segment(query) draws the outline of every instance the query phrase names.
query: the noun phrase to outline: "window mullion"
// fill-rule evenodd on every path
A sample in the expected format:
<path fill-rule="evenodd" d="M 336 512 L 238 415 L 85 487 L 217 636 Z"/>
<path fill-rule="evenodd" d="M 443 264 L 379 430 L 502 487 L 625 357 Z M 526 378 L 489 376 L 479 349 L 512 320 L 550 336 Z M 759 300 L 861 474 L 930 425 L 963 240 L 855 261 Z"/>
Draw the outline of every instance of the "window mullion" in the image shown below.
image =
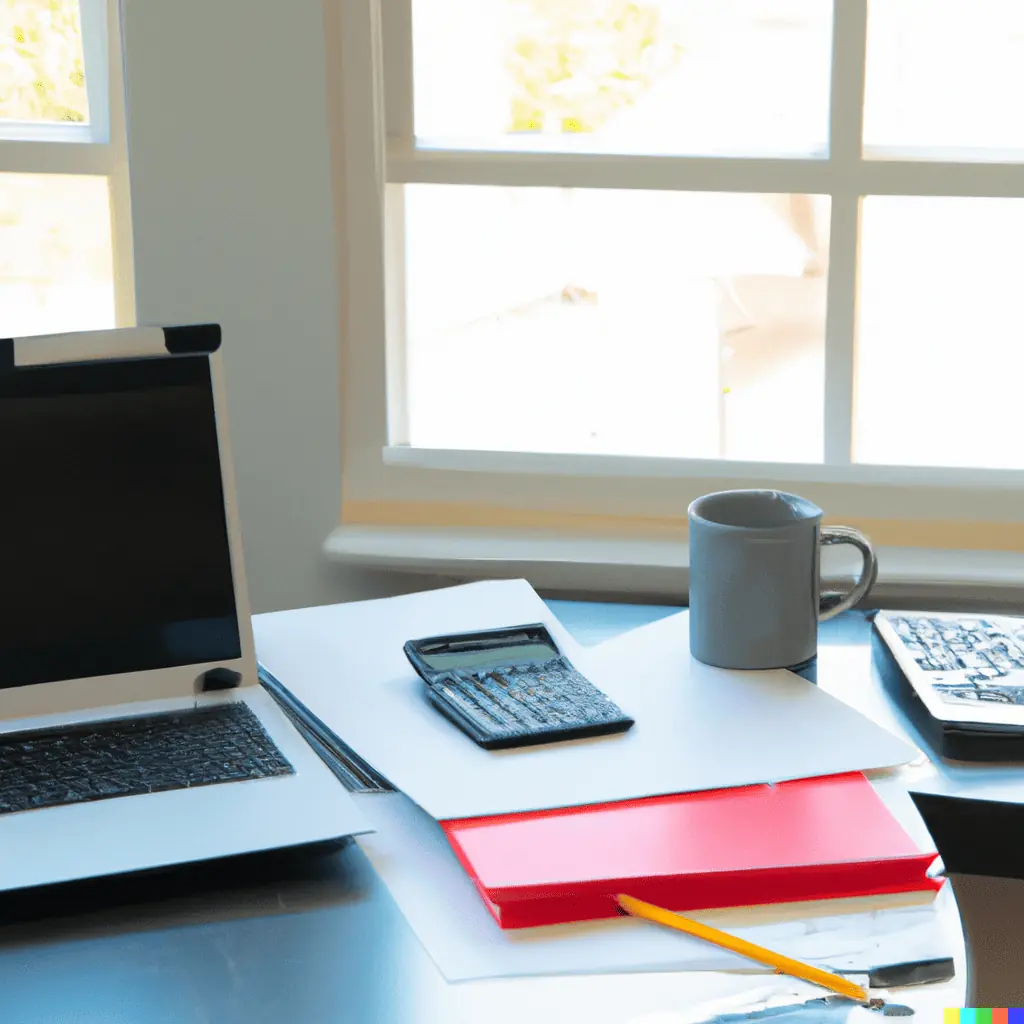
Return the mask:
<path fill-rule="evenodd" d="M 665 156 L 608 154 L 450 150 L 400 150 L 395 143 L 390 144 L 387 168 L 389 181 L 397 183 L 422 183 L 516 187 L 643 189 L 692 191 L 827 194 L 833 191 L 833 172 L 829 162 L 823 159 Z"/>
<path fill-rule="evenodd" d="M 408 368 L 409 350 L 408 339 L 407 286 L 405 269 L 406 245 L 405 186 L 389 185 L 386 189 L 385 212 L 386 319 L 387 415 L 389 445 L 409 444 L 409 409 Z"/>
<path fill-rule="evenodd" d="M 832 197 L 825 338 L 824 424 L 824 461 L 828 464 L 850 464 L 852 457 L 853 402 L 855 382 L 855 330 L 860 204 L 859 197 L 850 193 L 840 193 Z"/>
<path fill-rule="evenodd" d="M 390 444 L 406 443 L 408 439 L 407 326 L 405 259 L 405 188 L 400 185 L 387 186 L 384 205 L 384 248 L 386 272 L 386 382 L 388 438 Z M 414 150 L 413 30 L 412 0 L 380 0 L 381 46 L 383 69 L 385 136 L 388 153 L 405 154 Z"/>
<path fill-rule="evenodd" d="M 79 0 L 86 91 L 88 100 L 90 136 L 93 142 L 104 144 L 110 142 L 110 59 L 108 9 L 112 3 L 115 9 L 119 6 L 112 0 Z"/>
<path fill-rule="evenodd" d="M 862 135 L 867 29 L 867 0 L 834 0 L 829 144 L 829 163 L 833 184 L 830 234 L 825 353 L 824 422 L 824 461 L 830 464 L 846 464 L 852 460 L 855 375 L 855 347 Z"/>
<path fill-rule="evenodd" d="M 123 27 L 121 4 L 112 0 L 106 4 L 106 42 L 108 53 L 105 83 L 108 100 L 104 108 L 111 154 L 111 168 L 109 176 L 113 262 L 115 278 L 115 317 L 119 328 L 136 325 L 134 239 L 131 217 L 131 193 L 127 146 L 127 101 L 123 54 Z"/>
<path fill-rule="evenodd" d="M 389 146 L 401 152 L 408 152 L 414 147 L 413 27 L 412 0 L 381 0 L 380 14 L 383 45 L 383 70 L 385 102 L 386 132 Z"/>

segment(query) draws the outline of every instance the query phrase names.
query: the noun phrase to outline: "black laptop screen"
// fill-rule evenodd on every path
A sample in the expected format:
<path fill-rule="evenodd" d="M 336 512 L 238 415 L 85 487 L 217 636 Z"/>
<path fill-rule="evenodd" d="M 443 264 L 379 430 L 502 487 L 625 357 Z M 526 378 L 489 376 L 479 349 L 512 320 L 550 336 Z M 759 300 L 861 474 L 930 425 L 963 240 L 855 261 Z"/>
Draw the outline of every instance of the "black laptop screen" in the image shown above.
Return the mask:
<path fill-rule="evenodd" d="M 205 356 L 38 367 L 0 372 L 0 688 L 238 658 L 240 649 L 209 361 Z"/>

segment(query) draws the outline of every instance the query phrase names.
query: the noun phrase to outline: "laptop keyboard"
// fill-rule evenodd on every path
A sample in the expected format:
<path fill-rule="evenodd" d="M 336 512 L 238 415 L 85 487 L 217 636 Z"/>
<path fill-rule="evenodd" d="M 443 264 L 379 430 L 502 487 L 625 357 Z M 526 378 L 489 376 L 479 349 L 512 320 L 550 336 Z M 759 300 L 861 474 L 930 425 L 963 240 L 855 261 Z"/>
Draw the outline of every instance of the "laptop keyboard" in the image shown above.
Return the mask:
<path fill-rule="evenodd" d="M 0 814 L 120 797 L 291 774 L 295 771 L 267 735 L 255 714 L 241 701 L 214 707 L 105 721 L 0 736 Z"/>

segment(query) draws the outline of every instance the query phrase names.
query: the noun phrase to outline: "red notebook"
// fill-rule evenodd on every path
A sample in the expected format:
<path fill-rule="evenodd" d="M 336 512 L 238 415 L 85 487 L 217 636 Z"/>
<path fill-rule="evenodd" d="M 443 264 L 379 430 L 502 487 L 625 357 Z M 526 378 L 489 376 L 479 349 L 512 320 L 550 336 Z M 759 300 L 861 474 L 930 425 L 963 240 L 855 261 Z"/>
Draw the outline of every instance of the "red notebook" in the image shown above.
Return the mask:
<path fill-rule="evenodd" d="M 678 911 L 941 889 L 941 882 L 926 875 L 937 854 L 921 852 L 861 773 L 548 811 L 440 822 L 454 850 L 502 928 L 518 928 L 612 917 L 619 913 L 615 897 L 619 892 Z"/>

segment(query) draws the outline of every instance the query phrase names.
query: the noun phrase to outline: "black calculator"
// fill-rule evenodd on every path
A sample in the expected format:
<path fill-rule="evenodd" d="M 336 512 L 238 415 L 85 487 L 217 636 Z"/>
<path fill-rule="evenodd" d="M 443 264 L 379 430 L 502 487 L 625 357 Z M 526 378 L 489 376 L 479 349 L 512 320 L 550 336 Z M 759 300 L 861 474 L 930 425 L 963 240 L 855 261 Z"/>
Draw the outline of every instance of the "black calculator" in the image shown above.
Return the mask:
<path fill-rule="evenodd" d="M 507 628 L 427 638 L 405 642 L 404 653 L 426 684 L 426 694 L 433 705 L 482 748 L 493 750 L 626 732 L 635 722 L 571 664 L 542 623 Z"/>

